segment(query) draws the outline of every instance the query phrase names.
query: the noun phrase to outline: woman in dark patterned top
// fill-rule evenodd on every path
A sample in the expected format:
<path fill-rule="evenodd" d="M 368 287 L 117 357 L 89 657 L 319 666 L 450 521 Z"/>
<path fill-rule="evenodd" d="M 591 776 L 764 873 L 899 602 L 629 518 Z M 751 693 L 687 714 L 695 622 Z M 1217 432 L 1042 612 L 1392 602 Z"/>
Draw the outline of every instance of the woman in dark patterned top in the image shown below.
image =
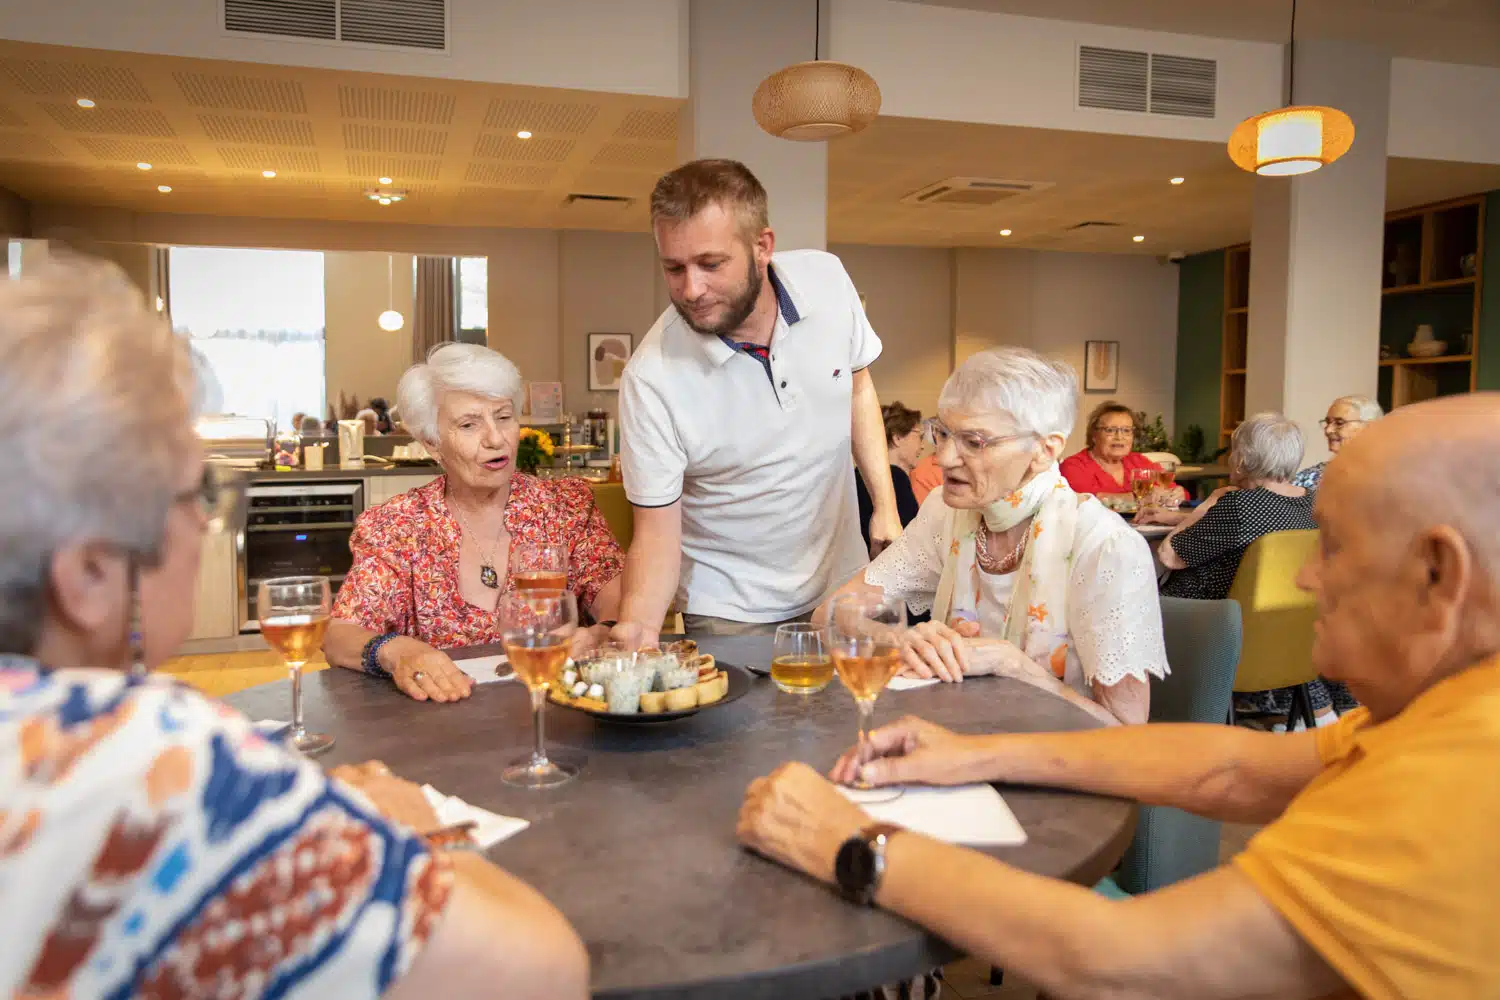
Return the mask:
<path fill-rule="evenodd" d="M 1144 509 L 1138 519 L 1140 523 L 1175 524 L 1174 530 L 1163 539 L 1157 555 L 1163 565 L 1173 571 L 1161 588 L 1162 595 L 1190 599 L 1226 599 L 1245 551 L 1258 537 L 1278 531 L 1315 529 L 1312 492 L 1292 482 L 1304 452 L 1301 431 L 1294 422 L 1278 413 L 1259 413 L 1245 420 L 1232 435 L 1230 459 L 1231 485 L 1217 491 L 1191 513 Z M 1312 704 L 1320 723 L 1335 719 L 1334 708 L 1353 707 L 1354 702 L 1340 684 L 1318 680 L 1309 685 Z M 1273 712 L 1291 697 L 1279 693 L 1256 702 L 1251 711 Z"/>

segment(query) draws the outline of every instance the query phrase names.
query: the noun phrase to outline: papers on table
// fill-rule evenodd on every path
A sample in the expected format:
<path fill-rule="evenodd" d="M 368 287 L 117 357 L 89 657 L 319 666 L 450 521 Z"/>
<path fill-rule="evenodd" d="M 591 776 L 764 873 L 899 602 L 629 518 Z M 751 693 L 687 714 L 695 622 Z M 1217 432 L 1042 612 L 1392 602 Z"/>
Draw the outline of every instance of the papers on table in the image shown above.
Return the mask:
<path fill-rule="evenodd" d="M 258 735 L 272 743 L 283 743 L 290 733 L 291 723 L 286 721 L 266 719 L 254 721 L 253 726 Z"/>
<path fill-rule="evenodd" d="M 885 802 L 863 802 L 861 792 L 855 789 L 840 788 L 845 795 L 861 805 L 872 817 L 946 842 L 971 846 L 1019 846 L 1026 842 L 1027 836 L 1000 794 L 989 783 L 952 787 L 906 786 L 901 797 Z"/>
<path fill-rule="evenodd" d="M 890 681 L 887 686 L 889 690 L 900 691 L 925 687 L 941 683 L 941 679 L 936 677 L 925 679 L 908 678 L 903 676 L 897 676 Z"/>
<path fill-rule="evenodd" d="M 423 795 L 436 814 L 441 826 L 447 826 L 472 821 L 477 824 L 471 833 L 472 838 L 482 849 L 486 849 L 526 829 L 529 825 L 528 821 L 496 814 L 472 805 L 457 797 L 445 795 L 429 785 L 422 785 Z"/>
<path fill-rule="evenodd" d="M 478 684 L 515 680 L 514 672 L 508 672 L 508 660 L 504 654 L 454 660 L 455 664 Z M 506 666 L 497 673 L 497 667 Z"/>
<path fill-rule="evenodd" d="M 1168 534 L 1173 530 L 1171 526 L 1165 525 L 1131 525 L 1137 532 L 1149 540 L 1154 540 L 1163 537 Z"/>

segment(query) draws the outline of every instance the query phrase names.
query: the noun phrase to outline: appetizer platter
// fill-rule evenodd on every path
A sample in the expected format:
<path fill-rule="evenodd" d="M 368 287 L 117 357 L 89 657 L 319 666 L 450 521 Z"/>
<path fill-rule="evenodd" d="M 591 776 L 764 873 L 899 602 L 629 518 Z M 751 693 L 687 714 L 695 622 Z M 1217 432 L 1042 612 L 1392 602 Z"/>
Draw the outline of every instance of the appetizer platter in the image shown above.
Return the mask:
<path fill-rule="evenodd" d="M 681 640 L 657 649 L 644 649 L 634 652 L 606 651 L 569 662 L 558 684 L 549 689 L 548 699 L 562 707 L 573 709 L 608 721 L 632 724 L 647 724 L 685 718 L 705 709 L 733 702 L 749 690 L 749 677 L 736 667 L 719 665 L 713 656 L 700 653 L 692 640 Z"/>

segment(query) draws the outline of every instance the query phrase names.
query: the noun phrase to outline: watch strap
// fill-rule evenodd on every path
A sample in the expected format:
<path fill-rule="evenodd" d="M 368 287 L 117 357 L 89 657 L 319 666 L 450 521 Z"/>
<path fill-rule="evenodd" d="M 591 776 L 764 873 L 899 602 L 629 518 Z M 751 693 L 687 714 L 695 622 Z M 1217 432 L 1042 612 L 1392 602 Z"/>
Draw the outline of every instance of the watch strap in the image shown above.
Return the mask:
<path fill-rule="evenodd" d="M 886 846 L 892 835 L 905 829 L 895 824 L 876 822 L 867 825 L 841 847 L 835 867 L 836 880 L 845 897 L 861 905 L 872 905 L 884 875 Z"/>

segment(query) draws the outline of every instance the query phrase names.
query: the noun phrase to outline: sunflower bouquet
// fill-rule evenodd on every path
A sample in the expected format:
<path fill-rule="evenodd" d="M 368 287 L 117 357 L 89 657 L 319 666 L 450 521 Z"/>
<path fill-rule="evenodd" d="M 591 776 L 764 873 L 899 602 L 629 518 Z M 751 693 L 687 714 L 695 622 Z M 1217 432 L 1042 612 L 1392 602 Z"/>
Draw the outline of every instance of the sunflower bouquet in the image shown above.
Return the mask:
<path fill-rule="evenodd" d="M 516 465 L 523 472 L 534 475 L 543 459 L 551 460 L 555 452 L 555 445 L 550 435 L 546 432 L 535 428 L 523 427 L 520 432 L 519 443 L 516 458 Z"/>

